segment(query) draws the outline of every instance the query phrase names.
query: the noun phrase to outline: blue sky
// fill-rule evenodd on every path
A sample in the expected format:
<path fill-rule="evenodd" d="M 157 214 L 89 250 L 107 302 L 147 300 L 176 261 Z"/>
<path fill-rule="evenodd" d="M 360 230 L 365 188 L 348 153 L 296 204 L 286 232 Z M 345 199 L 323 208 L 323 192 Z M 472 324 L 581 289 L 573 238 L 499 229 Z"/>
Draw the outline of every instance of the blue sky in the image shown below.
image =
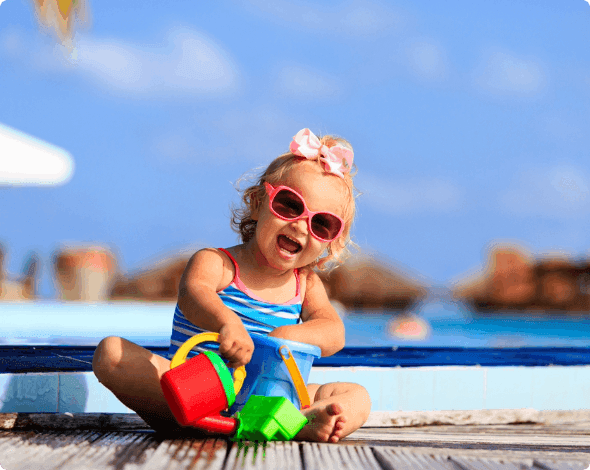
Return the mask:
<path fill-rule="evenodd" d="M 28 252 L 37 251 L 43 263 L 42 293 L 52 295 L 50 255 L 63 244 L 100 243 L 115 248 L 123 271 L 136 269 L 159 257 L 199 245 L 230 246 L 238 240 L 229 227 L 229 205 L 239 199 L 232 185 L 246 171 L 262 166 L 287 149 L 292 136 L 302 128 L 341 135 L 353 143 L 358 171 L 356 186 L 362 191 L 353 236 L 364 252 L 378 255 L 436 283 L 446 283 L 485 262 L 485 249 L 497 240 L 519 242 L 535 253 L 557 251 L 589 257 L 590 207 L 590 5 L 583 0 L 409 2 L 347 1 L 301 2 L 293 0 L 193 2 L 115 1 L 90 2 L 92 24 L 76 34 L 73 54 L 56 44 L 55 36 L 38 28 L 32 1 L 6 0 L 0 4 L 0 123 L 66 151 L 74 161 L 70 178 L 61 184 L 38 187 L 0 183 L 0 242 L 8 249 L 8 271 L 19 273 Z"/>

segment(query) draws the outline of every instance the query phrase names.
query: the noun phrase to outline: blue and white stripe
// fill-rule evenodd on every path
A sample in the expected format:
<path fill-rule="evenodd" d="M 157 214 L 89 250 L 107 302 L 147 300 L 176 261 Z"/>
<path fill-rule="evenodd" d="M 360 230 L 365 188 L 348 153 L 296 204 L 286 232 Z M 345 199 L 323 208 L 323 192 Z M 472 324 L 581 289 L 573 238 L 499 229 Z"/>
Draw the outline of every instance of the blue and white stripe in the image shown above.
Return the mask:
<path fill-rule="evenodd" d="M 301 322 L 301 302 L 290 304 L 274 304 L 253 298 L 238 289 L 232 284 L 218 293 L 224 304 L 239 316 L 248 332 L 267 334 L 279 326 L 296 324 Z M 171 359 L 180 346 L 192 336 L 208 331 L 195 325 L 188 320 L 177 305 L 174 314 L 170 348 L 168 354 Z M 209 343 L 203 347 L 197 346 L 189 356 L 190 357 L 205 349 L 214 350 L 218 348 L 217 344 Z"/>

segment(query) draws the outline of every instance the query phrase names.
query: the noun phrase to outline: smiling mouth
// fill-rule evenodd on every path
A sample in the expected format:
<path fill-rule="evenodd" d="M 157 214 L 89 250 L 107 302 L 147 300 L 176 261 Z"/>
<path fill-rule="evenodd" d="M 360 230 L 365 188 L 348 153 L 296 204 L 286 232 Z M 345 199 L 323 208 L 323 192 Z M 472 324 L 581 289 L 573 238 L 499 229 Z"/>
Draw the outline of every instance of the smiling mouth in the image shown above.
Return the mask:
<path fill-rule="evenodd" d="M 277 240 L 279 248 L 291 254 L 295 254 L 299 252 L 302 248 L 301 244 L 294 240 L 284 235 L 279 235 Z"/>

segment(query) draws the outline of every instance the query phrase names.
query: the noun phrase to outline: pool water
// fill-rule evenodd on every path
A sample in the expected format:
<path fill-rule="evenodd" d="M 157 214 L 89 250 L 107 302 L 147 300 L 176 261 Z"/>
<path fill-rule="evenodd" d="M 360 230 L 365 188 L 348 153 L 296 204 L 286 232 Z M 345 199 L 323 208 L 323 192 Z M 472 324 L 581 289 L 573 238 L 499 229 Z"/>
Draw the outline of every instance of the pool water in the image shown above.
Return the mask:
<path fill-rule="evenodd" d="M 492 312 L 484 314 L 473 312 L 461 303 L 437 299 L 420 304 L 410 312 L 410 318 L 415 317 L 425 325 L 427 331 L 424 339 L 410 337 L 391 336 L 397 313 L 379 313 L 369 314 L 351 313 L 347 315 L 345 321 L 347 329 L 346 346 L 366 346 L 372 344 L 376 346 L 479 347 L 590 347 L 590 313 L 580 314 L 551 314 L 531 313 L 527 315 L 522 312 Z"/>
<path fill-rule="evenodd" d="M 443 299 L 431 299 L 420 304 L 403 316 L 416 319 L 425 334 L 420 337 L 392 334 L 397 320 L 402 316 L 402 312 L 341 312 L 346 328 L 346 346 L 495 347 L 590 347 L 590 314 L 573 316 L 563 315 L 533 315 L 526 316 L 516 312 L 491 313 L 484 315 L 473 313 L 461 303 Z M 78 302 L 54 302 L 0 303 L 0 344 L 44 344 L 95 345 L 104 337 L 111 335 L 121 336 L 143 345 L 164 346 L 168 344 L 174 307 L 173 303 L 128 302 L 93 304 Z"/>

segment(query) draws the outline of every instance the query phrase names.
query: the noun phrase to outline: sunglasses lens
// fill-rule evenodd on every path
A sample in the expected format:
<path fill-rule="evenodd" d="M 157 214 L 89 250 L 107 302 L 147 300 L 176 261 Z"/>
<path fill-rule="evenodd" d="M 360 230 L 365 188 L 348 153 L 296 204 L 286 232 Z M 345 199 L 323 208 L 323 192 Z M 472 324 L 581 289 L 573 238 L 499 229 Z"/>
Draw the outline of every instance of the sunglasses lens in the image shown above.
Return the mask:
<path fill-rule="evenodd" d="M 333 215 L 326 213 L 320 213 L 314 215 L 311 221 L 311 228 L 316 237 L 326 240 L 333 240 L 339 233 L 341 226 L 341 221 Z"/>
<path fill-rule="evenodd" d="M 304 205 L 302 200 L 294 193 L 288 190 L 282 189 L 276 194 L 272 203 L 272 209 L 283 218 L 292 219 L 299 217 L 304 211 Z"/>
<path fill-rule="evenodd" d="M 289 220 L 299 218 L 305 211 L 305 205 L 302 199 L 296 193 L 282 188 L 274 197 L 271 204 L 272 210 L 279 216 Z M 311 231 L 316 237 L 326 241 L 331 241 L 336 238 L 341 228 L 342 222 L 335 216 L 329 213 L 318 213 L 313 216 L 311 220 Z"/>

